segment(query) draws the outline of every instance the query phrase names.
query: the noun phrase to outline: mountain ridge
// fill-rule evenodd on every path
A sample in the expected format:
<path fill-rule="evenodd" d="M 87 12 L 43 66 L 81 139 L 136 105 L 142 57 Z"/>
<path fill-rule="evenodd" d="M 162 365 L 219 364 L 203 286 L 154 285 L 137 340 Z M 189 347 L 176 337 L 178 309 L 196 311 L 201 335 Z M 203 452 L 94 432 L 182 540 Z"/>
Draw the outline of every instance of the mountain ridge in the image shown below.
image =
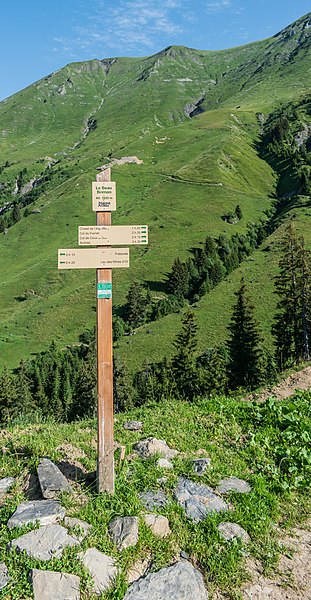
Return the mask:
<path fill-rule="evenodd" d="M 76 342 L 79 334 L 94 323 L 94 276 L 88 272 L 56 273 L 56 247 L 77 246 L 76 225 L 93 224 L 94 216 L 90 209 L 90 185 L 100 165 L 107 164 L 112 157 L 137 156 L 144 164 L 113 166 L 113 177 L 118 183 L 118 209 L 113 218 L 115 224 L 148 223 L 150 227 L 150 245 L 148 249 L 131 248 L 131 268 L 127 273 L 115 274 L 115 310 L 121 311 L 131 280 L 136 279 L 163 290 L 166 276 L 176 256 L 186 258 L 190 249 L 203 242 L 206 235 L 245 233 L 247 223 L 264 219 L 275 202 L 278 172 L 258 152 L 262 126 L 269 114 L 282 105 L 303 102 L 309 92 L 310 68 L 309 13 L 272 38 L 233 49 L 218 51 L 201 51 L 180 47 L 176 57 L 176 47 L 171 46 L 151 57 L 135 58 L 123 57 L 72 63 L 42 79 L 0 103 L 0 207 L 5 224 L 11 217 L 14 204 L 18 205 L 22 218 L 0 235 L 0 255 L 3 267 L 0 289 L 0 347 L 5 363 L 14 366 L 19 359 L 46 347 L 53 337 L 62 345 Z M 221 219 L 239 203 L 245 218 L 233 227 Z M 177 319 L 169 317 L 165 319 L 174 323 L 162 346 L 167 351 Z M 127 356 L 130 346 L 135 347 L 134 337 L 128 345 L 126 338 L 120 346 Z M 214 292 L 200 301 L 200 306 L 207 305 L 218 294 Z M 28 193 L 21 193 L 31 181 L 36 182 Z M 151 335 L 147 345 L 153 353 Z M 24 294 L 29 289 L 35 290 L 35 295 Z M 153 328 L 163 332 L 158 321 Z M 16 261 L 16 248 L 22 249 Z"/>

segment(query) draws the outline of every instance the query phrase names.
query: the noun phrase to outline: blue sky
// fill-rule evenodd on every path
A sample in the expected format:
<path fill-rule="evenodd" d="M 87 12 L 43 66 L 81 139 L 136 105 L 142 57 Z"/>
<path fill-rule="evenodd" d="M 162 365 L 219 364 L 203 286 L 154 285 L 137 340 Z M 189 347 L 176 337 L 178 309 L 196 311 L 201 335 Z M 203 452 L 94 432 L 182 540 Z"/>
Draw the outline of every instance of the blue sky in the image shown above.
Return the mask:
<path fill-rule="evenodd" d="M 271 36 L 293 21 L 311 10 L 310 0 L 51 0 L 13 0 L 1 3 L 1 33 L 0 100 L 8 96 L 70 62 L 115 56 L 142 56 L 152 54 L 171 44 L 184 45 L 199 49 L 220 49 L 244 44 Z"/>

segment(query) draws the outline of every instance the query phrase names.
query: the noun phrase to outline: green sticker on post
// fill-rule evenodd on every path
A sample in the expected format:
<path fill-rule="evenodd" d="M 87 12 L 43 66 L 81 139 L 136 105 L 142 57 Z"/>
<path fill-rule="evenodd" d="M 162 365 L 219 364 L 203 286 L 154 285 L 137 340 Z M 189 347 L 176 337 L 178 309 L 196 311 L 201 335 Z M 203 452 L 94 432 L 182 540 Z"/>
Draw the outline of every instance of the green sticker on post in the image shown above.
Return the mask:
<path fill-rule="evenodd" d="M 112 283 L 108 282 L 104 283 L 97 283 L 97 298 L 101 298 L 108 299 L 112 298 Z"/>

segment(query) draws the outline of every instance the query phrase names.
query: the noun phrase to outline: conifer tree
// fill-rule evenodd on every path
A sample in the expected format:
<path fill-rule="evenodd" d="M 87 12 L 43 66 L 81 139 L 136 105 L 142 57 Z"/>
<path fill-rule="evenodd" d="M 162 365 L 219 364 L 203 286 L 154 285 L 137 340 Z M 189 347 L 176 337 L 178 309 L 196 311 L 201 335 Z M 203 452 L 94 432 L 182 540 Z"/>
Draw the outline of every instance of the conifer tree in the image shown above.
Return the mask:
<path fill-rule="evenodd" d="M 172 268 L 168 281 L 168 285 L 169 293 L 174 295 L 178 298 L 184 298 L 187 296 L 189 289 L 189 275 L 188 270 L 185 264 L 181 262 L 180 258 L 176 258 L 173 263 Z"/>
<path fill-rule="evenodd" d="M 217 246 L 215 241 L 211 236 L 207 236 L 204 245 L 204 250 L 208 258 L 215 258 L 217 255 Z"/>
<path fill-rule="evenodd" d="M 94 366 L 88 361 L 82 361 L 77 378 L 75 388 L 73 392 L 73 400 L 70 418 L 72 420 L 79 418 L 84 418 L 93 417 L 95 413 L 96 401 L 96 380 Z"/>
<path fill-rule="evenodd" d="M 17 394 L 15 377 L 10 374 L 5 367 L 0 378 L 0 421 L 1 425 L 5 425 L 8 423 L 13 412 L 17 397 Z"/>
<path fill-rule="evenodd" d="M 134 392 L 133 388 L 132 381 L 127 368 L 124 362 L 117 356 L 115 356 L 113 366 L 114 392 L 114 404 L 116 412 L 120 412 L 128 410 L 134 405 Z"/>
<path fill-rule="evenodd" d="M 240 288 L 235 294 L 238 298 L 234 308 L 230 324 L 228 328 L 230 332 L 230 337 L 228 343 L 229 362 L 228 367 L 229 385 L 232 389 L 241 387 L 254 388 L 262 383 L 263 375 L 262 371 L 263 357 L 263 351 L 261 345 L 261 337 L 258 325 L 254 315 L 254 307 L 249 296 L 244 279 L 242 277 Z"/>
<path fill-rule="evenodd" d="M 27 368 L 25 362 L 21 361 L 15 378 L 16 396 L 14 404 L 11 408 L 10 413 L 11 418 L 16 418 L 21 419 L 26 418 L 33 414 L 35 410 L 35 401 L 32 396 L 31 389 L 31 383 L 27 373 Z"/>
<path fill-rule="evenodd" d="M 16 203 L 15 202 L 12 212 L 11 219 L 13 224 L 17 223 L 21 218 L 21 214 L 19 205 Z"/>
<path fill-rule="evenodd" d="M 224 394 L 226 391 L 228 386 L 227 365 L 226 353 L 223 347 L 216 346 L 216 347 L 212 349 L 208 362 L 203 371 L 203 393 L 209 393 L 214 392 L 220 394 Z"/>
<path fill-rule="evenodd" d="M 178 335 L 174 343 L 177 353 L 172 360 L 172 371 L 177 389 L 180 396 L 191 400 L 197 394 L 199 389 L 198 374 L 196 368 L 195 352 L 197 347 L 197 337 L 198 327 L 193 312 L 189 309 L 184 315 L 182 319 L 182 328 Z"/>
<path fill-rule="evenodd" d="M 142 285 L 136 282 L 133 282 L 130 287 L 127 296 L 127 302 L 125 306 L 126 319 L 131 327 L 135 328 L 142 324 L 144 321 L 146 310 L 146 301 Z"/>
<path fill-rule="evenodd" d="M 309 341 L 311 325 L 310 320 L 311 301 L 310 288 L 310 276 L 311 268 L 310 253 L 304 247 L 304 240 L 298 237 L 292 224 L 286 228 L 282 244 L 282 254 L 279 264 L 279 274 L 275 279 L 275 289 L 278 296 L 277 311 L 272 331 L 275 338 L 276 354 L 278 365 L 282 369 L 303 359 L 309 361 L 310 355 Z"/>
<path fill-rule="evenodd" d="M 238 220 L 240 221 L 242 219 L 243 215 L 241 207 L 238 204 L 235 209 L 235 214 Z"/>

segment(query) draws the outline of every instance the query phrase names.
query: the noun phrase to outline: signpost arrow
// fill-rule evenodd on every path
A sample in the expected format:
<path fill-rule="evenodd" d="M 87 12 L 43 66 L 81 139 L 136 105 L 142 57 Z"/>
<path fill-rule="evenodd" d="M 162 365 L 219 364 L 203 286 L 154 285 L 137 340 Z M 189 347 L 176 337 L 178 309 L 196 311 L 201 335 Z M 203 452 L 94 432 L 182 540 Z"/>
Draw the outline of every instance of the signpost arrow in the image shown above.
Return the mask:
<path fill-rule="evenodd" d="M 79 245 L 85 246 L 94 245 L 125 245 L 148 244 L 148 225 L 134 225 L 132 226 L 79 226 Z"/>
<path fill-rule="evenodd" d="M 88 248 L 86 249 L 59 249 L 58 254 L 58 269 L 67 269 L 110 268 L 124 268 L 129 267 L 129 248 Z"/>

